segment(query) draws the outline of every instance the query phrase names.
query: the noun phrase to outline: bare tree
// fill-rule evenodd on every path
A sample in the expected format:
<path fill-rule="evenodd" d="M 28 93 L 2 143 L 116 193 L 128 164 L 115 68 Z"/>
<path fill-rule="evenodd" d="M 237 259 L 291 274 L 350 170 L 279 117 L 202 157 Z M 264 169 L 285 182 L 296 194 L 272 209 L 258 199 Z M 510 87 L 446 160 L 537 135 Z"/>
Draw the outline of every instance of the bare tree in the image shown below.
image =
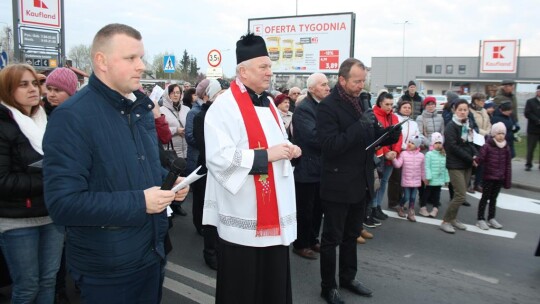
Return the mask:
<path fill-rule="evenodd" d="M 68 53 L 69 59 L 72 59 L 73 66 L 86 72 L 90 73 L 92 69 L 91 64 L 90 45 L 80 44 L 71 48 Z"/>

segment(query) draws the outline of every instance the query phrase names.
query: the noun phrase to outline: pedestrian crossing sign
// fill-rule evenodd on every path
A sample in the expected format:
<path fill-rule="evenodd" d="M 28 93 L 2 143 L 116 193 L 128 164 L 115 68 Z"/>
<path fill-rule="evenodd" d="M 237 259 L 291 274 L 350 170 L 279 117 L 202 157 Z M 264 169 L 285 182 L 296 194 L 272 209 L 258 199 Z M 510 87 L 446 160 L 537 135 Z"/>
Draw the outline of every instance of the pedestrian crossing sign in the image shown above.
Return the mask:
<path fill-rule="evenodd" d="M 174 73 L 175 71 L 175 56 L 171 55 L 165 55 L 164 58 L 163 69 L 165 73 Z"/>

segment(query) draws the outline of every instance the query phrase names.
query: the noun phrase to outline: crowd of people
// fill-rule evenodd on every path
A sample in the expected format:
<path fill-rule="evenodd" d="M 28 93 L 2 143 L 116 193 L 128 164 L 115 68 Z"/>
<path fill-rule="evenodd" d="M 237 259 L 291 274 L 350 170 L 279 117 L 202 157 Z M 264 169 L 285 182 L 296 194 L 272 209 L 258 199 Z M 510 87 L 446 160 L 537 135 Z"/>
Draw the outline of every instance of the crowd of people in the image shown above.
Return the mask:
<path fill-rule="evenodd" d="M 395 209 L 399 217 L 405 217 L 412 222 L 416 221 L 415 203 L 418 195 L 420 206 L 418 214 L 422 216 L 436 218 L 441 207 L 440 196 L 442 186 L 449 185 L 451 199 L 442 219 L 441 230 L 448 233 L 455 233 L 455 228 L 465 231 L 466 227 L 457 217 L 460 206 L 471 206 L 466 200 L 466 192 L 482 192 L 482 197 L 478 209 L 477 226 L 482 229 L 495 228 L 499 229 L 503 227 L 495 218 L 495 209 L 497 197 L 501 187 L 510 188 L 511 180 L 511 159 L 515 156 L 514 147 L 515 135 L 519 130 L 519 125 L 512 114 L 515 107 L 515 96 L 512 100 L 514 84 L 512 81 L 506 80 L 501 83 L 501 89 L 495 100 L 501 101 L 486 104 L 486 95 L 477 92 L 471 96 L 471 103 L 450 91 L 446 93 L 447 101 L 441 114 L 436 111 L 436 99 L 432 96 L 420 97 L 416 91 L 415 81 L 409 81 L 408 89 L 398 101 L 395 115 L 392 108 L 392 95 L 384 91 L 379 94 L 374 110 L 380 123 L 384 125 L 392 125 L 403 121 L 401 144 L 380 148 L 376 154 L 381 159 L 378 169 L 381 185 L 376 194 L 377 204 L 386 191 L 385 184 L 389 183 L 388 203 L 390 208 Z M 379 226 L 387 217 L 382 210 L 372 210 L 371 216 L 367 216 L 363 225 L 373 228 Z M 490 211 L 486 220 L 484 213 L 488 202 Z M 363 244 L 366 240 L 360 236 L 358 242 Z M 493 172 L 493 168 L 497 168 L 498 172 Z M 378 206 L 374 203 L 373 208 Z"/>
<path fill-rule="evenodd" d="M 273 66 L 263 39 L 248 32 L 236 43 L 236 80 L 204 79 L 192 87 L 190 83 L 168 85 L 160 99 L 152 100 L 140 89 L 139 79 L 144 70 L 142 36 L 135 28 L 121 24 L 109 24 L 96 33 L 90 52 L 94 70 L 87 84 L 80 91 L 77 75 L 68 68 L 57 68 L 45 77 L 26 64 L 12 64 L 0 72 L 0 246 L 13 283 L 12 303 L 70 303 L 65 292 L 65 280 L 68 272 L 80 292 L 82 303 L 160 303 L 167 254 L 172 249 L 169 232 L 174 214 L 186 216 L 181 204 L 191 190 L 193 227 L 205 239 L 202 257 L 208 266 L 217 271 L 216 303 L 292 303 L 289 244 L 293 253 L 305 259 L 320 260 L 321 296 L 329 303 L 344 303 L 339 288 L 369 297 L 374 293 L 357 279 L 357 245 L 374 236 L 364 228 L 378 228 L 388 217 L 381 205 L 388 191 L 388 207 L 413 223 L 416 215 L 437 218 L 441 207 L 441 186 L 450 185 L 451 198 L 439 228 L 448 234 L 467 227 L 457 219 L 459 208 L 466 203 L 466 191 L 482 191 L 476 226 L 482 229 L 503 228 L 496 218 L 496 200 L 501 187 L 510 188 L 514 135 L 519 129 L 512 81 L 502 81 L 500 96 L 489 106 L 483 93 L 473 94 L 471 104 L 450 91 L 443 113 L 438 113 L 434 96 L 421 97 L 413 80 L 394 108 L 393 95 L 384 90 L 372 98 L 364 91 L 367 69 L 359 59 L 347 58 L 339 67 L 338 80 L 332 90 L 324 73 L 313 73 L 306 79 L 305 90 L 295 87 L 279 92 L 269 92 Z M 540 85 L 535 99 L 527 101 L 530 142 L 526 170 L 532 169 L 532 157 L 540 132 Z M 169 189 L 176 184 L 195 170 L 204 177 L 175 193 Z"/>

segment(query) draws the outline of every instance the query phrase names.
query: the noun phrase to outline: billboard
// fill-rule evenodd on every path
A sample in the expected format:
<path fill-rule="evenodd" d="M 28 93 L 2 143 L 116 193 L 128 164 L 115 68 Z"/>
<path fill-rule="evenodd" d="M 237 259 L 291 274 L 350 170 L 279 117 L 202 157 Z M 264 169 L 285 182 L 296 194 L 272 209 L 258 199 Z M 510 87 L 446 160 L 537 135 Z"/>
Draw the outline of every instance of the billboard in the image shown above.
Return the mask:
<path fill-rule="evenodd" d="M 348 58 L 353 57 L 354 47 L 355 13 L 338 13 L 334 14 L 311 15 L 248 19 L 248 30 L 264 38 L 272 64 L 272 72 L 277 73 L 288 73 L 309 74 L 317 72 L 337 74 L 341 62 Z"/>
<path fill-rule="evenodd" d="M 517 69 L 518 47 L 518 40 L 484 40 L 482 43 L 480 73 L 516 73 Z"/>
<path fill-rule="evenodd" d="M 55 28 L 59 29 L 61 26 L 61 19 L 60 21 L 61 13 L 61 5 L 60 0 L 20 0 L 19 8 L 20 16 L 20 24 L 24 25 L 37 26 L 42 26 Z"/>

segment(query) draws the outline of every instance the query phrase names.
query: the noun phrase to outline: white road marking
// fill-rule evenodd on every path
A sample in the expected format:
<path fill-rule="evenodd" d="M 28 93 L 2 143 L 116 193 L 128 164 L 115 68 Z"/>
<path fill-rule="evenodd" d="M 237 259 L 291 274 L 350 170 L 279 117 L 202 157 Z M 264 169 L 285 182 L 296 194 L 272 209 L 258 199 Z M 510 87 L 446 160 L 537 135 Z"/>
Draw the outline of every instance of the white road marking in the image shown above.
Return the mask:
<path fill-rule="evenodd" d="M 540 214 L 540 201 L 534 199 L 517 196 L 503 193 L 500 193 L 497 199 L 497 207 L 508 210 L 510 210 L 531 213 Z M 468 193 L 467 194 L 480 200 L 483 193 L 475 192 L 474 194 Z"/>
<path fill-rule="evenodd" d="M 452 269 L 452 271 L 461 274 L 478 279 L 492 284 L 499 284 L 499 279 L 482 275 L 477 273 L 455 269 Z"/>
<path fill-rule="evenodd" d="M 164 267 L 168 270 L 180 275 L 196 281 L 203 284 L 213 288 L 217 287 L 216 286 L 216 279 L 213 278 L 192 270 L 168 261 L 166 267 Z"/>
<path fill-rule="evenodd" d="M 164 287 L 182 296 L 190 299 L 198 303 L 205 304 L 211 304 L 215 303 L 215 298 L 212 296 L 200 291 L 196 289 L 169 278 L 165 277 L 163 284 Z"/>
<path fill-rule="evenodd" d="M 413 256 L 413 254 L 408 254 L 403 257 L 408 258 L 409 258 Z"/>
<path fill-rule="evenodd" d="M 518 233 L 514 232 L 496 229 L 483 230 L 473 225 L 464 224 L 468 227 L 466 231 L 495 236 L 514 239 Z M 416 222 L 439 226 L 442 222 L 442 220 L 438 219 L 424 217 L 420 216 L 416 216 Z M 388 210 L 383 211 L 390 217 L 399 219 L 406 220 L 406 218 L 402 218 L 398 216 L 396 212 Z M 413 224 L 415 223 L 410 223 Z M 457 231 L 460 232 L 462 231 Z"/>

